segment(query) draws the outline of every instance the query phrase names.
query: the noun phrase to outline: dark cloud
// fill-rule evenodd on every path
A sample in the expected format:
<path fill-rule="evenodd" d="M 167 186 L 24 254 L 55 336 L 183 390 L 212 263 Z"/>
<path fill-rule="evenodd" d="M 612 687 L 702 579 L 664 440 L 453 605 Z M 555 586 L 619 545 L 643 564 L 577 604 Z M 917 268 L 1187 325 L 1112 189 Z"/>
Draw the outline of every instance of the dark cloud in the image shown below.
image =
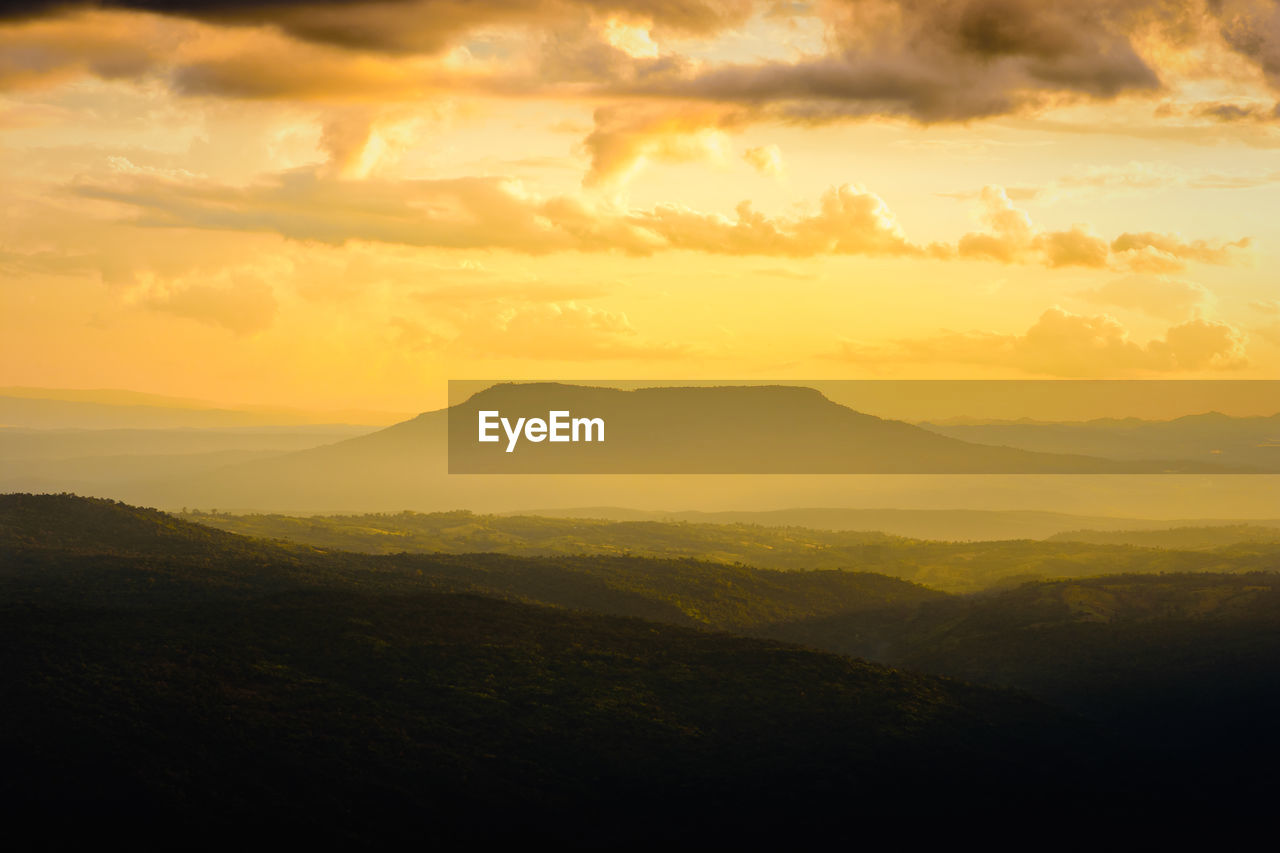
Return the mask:
<path fill-rule="evenodd" d="M 0 92 L 51 85 L 86 74 L 109 80 L 141 77 L 159 71 L 163 66 L 163 59 L 153 43 L 154 33 L 151 28 L 131 26 L 120 20 L 94 22 L 93 26 L 60 27 L 37 24 L 22 32 L 0 27 Z"/>
<path fill-rule="evenodd" d="M 1237 122 L 1271 122 L 1280 120 L 1280 103 L 1269 106 L 1254 104 L 1240 104 L 1229 102 L 1208 102 L 1197 105 L 1195 115 L 1224 123 Z"/>
<path fill-rule="evenodd" d="M 865 0 L 838 5 L 833 51 L 824 56 L 803 61 L 723 66 L 640 81 L 618 89 L 652 95 L 703 99 L 773 107 L 773 115 L 791 120 L 816 122 L 872 114 L 902 115 L 924 123 L 960 121 L 1010 113 L 1063 95 L 1107 100 L 1129 92 L 1153 92 L 1162 87 L 1158 73 L 1136 52 L 1136 35 L 1159 18 L 1156 13 L 1169 4 L 1158 1 L 1109 3 L 1096 0 L 959 0 L 952 2 Z"/>
<path fill-rule="evenodd" d="M 442 89 L 469 89 L 509 95 L 605 95 L 707 102 L 748 110 L 752 120 L 818 123 L 887 115 L 928 123 L 960 122 L 1021 112 L 1072 99 L 1104 100 L 1162 91 L 1161 74 L 1139 47 L 1156 43 L 1185 47 L 1213 39 L 1246 57 L 1280 86 L 1280 8 L 1273 0 L 839 0 L 821 4 L 772 4 L 750 0 L 270 0 L 262 4 L 231 0 L 0 0 L 0 20 L 29 20 L 88 10 L 138 10 L 217 24 L 271 26 L 312 50 L 283 59 L 273 47 L 205 57 L 165 69 L 179 93 L 247 98 L 419 99 Z M 713 35 L 741 25 L 753 14 L 822 15 L 828 26 L 827 51 L 795 61 L 732 63 L 701 61 L 667 50 L 637 57 L 609 42 L 599 27 L 608 16 L 650 27 L 657 45 L 673 32 Z M 134 59 L 127 55 L 68 57 L 65 72 L 127 77 L 153 68 L 164 43 L 155 43 Z M 484 30 L 505 27 L 531 32 L 534 57 L 527 67 L 495 61 L 478 38 Z M 466 45 L 478 65 L 464 69 L 392 67 L 400 56 L 439 54 Z M 1274 111 L 1229 104 L 1209 104 L 1200 114 L 1220 121 L 1274 120 Z M 19 49 L 0 65 L 11 81 L 42 75 Z"/>
<path fill-rule="evenodd" d="M 450 47 L 460 35 L 490 24 L 549 24 L 566 16 L 585 13 L 629 15 L 648 19 L 657 26 L 683 32 L 710 33 L 744 21 L 752 9 L 751 0 L 372 0 L 270 0 L 261 3 L 244 0 L 35 0 L 31 2 L 0 1 L 0 19 L 26 20 L 88 9 L 107 9 L 147 12 L 227 24 L 273 25 L 299 39 L 354 48 L 399 52 L 434 53 Z"/>
<path fill-rule="evenodd" d="M 1221 36 L 1231 48 L 1254 63 L 1265 75 L 1273 88 L 1280 88 L 1280 4 L 1272 0 L 1208 0 L 1208 7 L 1218 22 Z"/>

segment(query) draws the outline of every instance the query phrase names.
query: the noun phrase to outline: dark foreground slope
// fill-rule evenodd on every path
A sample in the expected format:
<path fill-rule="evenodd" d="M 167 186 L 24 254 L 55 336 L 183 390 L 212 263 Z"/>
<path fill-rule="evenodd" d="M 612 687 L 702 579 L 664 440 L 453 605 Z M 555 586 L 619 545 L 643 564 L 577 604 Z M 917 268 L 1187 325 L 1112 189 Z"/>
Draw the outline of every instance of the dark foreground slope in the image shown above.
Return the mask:
<path fill-rule="evenodd" d="M 1256 804 L 1275 793 L 1274 768 L 1280 756 L 1280 677 L 1280 573 L 1263 572 L 1237 575 L 1211 574 L 1123 575 L 1033 583 L 992 594 L 927 602 L 915 607 L 848 613 L 757 629 L 763 634 L 849 654 L 866 655 L 896 666 L 1022 690 L 1049 703 L 1094 720 L 1132 746 L 1149 750 L 1167 764 L 1169 783 L 1180 783 L 1207 799 Z"/>
<path fill-rule="evenodd" d="M 264 832 L 342 842 L 545 836 L 593 843 L 678 837 L 741 838 L 830 824 L 856 836 L 863 820 L 917 811 L 954 812 L 993 802 L 1027 808 L 1066 797 L 1089 808 L 1150 808 L 1151 793 L 1111 782 L 1109 743 L 1087 726 L 1021 696 L 772 642 L 414 587 L 414 570 L 267 545 L 121 505 L 63 497 L 5 496 L 0 502 L 0 664 L 6 677 L 6 700 L 0 707 L 1 801 L 14 822 L 39 824 L 46 838 L 163 835 L 191 847 L 225 836 L 260 838 Z"/>

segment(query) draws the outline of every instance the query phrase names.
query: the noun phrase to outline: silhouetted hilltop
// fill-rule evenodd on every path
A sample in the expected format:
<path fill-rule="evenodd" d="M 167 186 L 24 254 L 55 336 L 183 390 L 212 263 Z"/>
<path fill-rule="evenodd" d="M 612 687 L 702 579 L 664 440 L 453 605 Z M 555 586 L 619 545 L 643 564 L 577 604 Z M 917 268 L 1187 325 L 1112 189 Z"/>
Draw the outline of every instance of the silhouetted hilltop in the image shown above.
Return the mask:
<path fill-rule="evenodd" d="M 683 625 L 735 630 L 785 620 L 936 599 L 945 594 L 885 575 L 853 571 L 785 572 L 692 559 L 652 559 L 628 556 L 583 556 L 576 552 L 536 557 L 489 553 L 478 542 L 472 553 L 363 554 L 340 550 L 335 543 L 289 544 L 231 534 L 152 510 L 70 495 L 0 495 L 0 546 L 12 549 L 14 560 L 0 581 L 13 597 L 38 591 L 43 598 L 91 604 L 118 589 L 93 580 L 108 575 L 126 580 L 130 597 L 171 603 L 209 596 L 244 598 L 297 587 L 380 594 L 401 594 L 424 591 L 477 593 L 518 601 L 645 618 Z M 211 522 L 229 517 L 199 516 Z"/>
<path fill-rule="evenodd" d="M 139 554 L 186 554 L 216 548 L 234 547 L 246 541 L 241 537 L 180 519 L 152 508 L 142 508 L 111 500 L 86 498 L 64 493 L 60 494 L 0 494 L 0 544 L 6 547 Z"/>

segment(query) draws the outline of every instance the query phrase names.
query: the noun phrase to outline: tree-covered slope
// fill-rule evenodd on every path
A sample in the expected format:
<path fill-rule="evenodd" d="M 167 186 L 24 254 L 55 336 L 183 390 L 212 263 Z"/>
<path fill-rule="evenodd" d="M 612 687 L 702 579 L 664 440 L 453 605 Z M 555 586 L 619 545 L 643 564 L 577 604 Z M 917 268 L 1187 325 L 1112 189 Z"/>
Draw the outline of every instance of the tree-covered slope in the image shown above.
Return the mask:
<path fill-rule="evenodd" d="M 443 513 L 410 513 L 318 516 L 242 515 L 191 512 L 184 518 L 239 533 L 328 548 L 374 553 L 417 552 L 461 553 L 491 551 L 517 555 L 630 555 L 662 558 L 681 557 L 786 570 L 842 569 L 892 576 L 948 592 L 965 593 L 1032 580 L 1128 573 L 1272 571 L 1280 562 L 1280 542 L 1229 543 L 1218 549 L 1179 550 L 1174 539 L 1169 547 L 1141 547 L 1123 542 L 1008 540 L 981 542 L 952 542 L 912 539 L 871 532 L 729 524 L 483 515 L 458 511 Z"/>
<path fill-rule="evenodd" d="M 412 568 L 365 556 L 337 557 L 246 540 L 119 504 L 61 497 L 6 496 L 0 503 L 0 663 L 6 676 L 6 700 L 0 707 L 0 799 L 19 822 L 37 821 L 49 840 L 90 838 L 125 828 L 139 838 L 178 832 L 198 847 L 230 834 L 354 843 L 538 835 L 594 843 L 623 828 L 627 838 L 748 838 L 763 832 L 792 833 L 798 820 L 845 828 L 851 803 L 872 813 L 963 810 L 991 800 L 1031 806 L 1045 795 L 1084 797 L 1105 807 L 1115 788 L 1088 783 L 1111 753 L 1095 731 L 1026 697 L 759 639 L 433 590 Z"/>

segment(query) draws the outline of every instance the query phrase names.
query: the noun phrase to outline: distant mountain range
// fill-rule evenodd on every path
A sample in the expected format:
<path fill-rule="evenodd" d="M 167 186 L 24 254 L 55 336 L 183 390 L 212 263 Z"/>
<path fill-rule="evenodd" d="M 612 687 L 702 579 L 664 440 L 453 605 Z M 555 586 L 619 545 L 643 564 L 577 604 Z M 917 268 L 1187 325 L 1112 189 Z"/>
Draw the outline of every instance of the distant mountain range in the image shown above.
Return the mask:
<path fill-rule="evenodd" d="M 1184 535 L 1188 541 L 1211 543 L 1213 547 L 1241 541 L 1273 541 L 1280 536 L 1280 518 L 1252 519 L 1246 524 L 1232 519 L 1152 519 L 1112 516 L 1095 516 L 1028 510 L 914 509 L 808 507 L 760 511 L 648 511 L 618 507 L 536 508 L 508 515 L 532 515 L 564 519 L 593 519 L 626 522 L 670 522 L 692 524 L 753 525 L 769 528 L 797 527 L 833 531 L 874 531 L 917 539 L 959 541 L 982 541 L 1053 538 L 1062 541 L 1097 542 L 1172 547 L 1162 544 L 1185 531 L 1195 531 Z"/>
<path fill-rule="evenodd" d="M 0 387 L 0 427 L 39 429 L 214 429 L 291 425 L 332 424 L 388 425 L 402 418 L 400 414 L 365 410 L 313 411 L 270 406 L 248 405 L 233 406 L 206 401 L 113 389 L 95 390 Z"/>
<path fill-rule="evenodd" d="M 1034 452 L 1080 454 L 1120 460 L 1163 459 L 1212 462 L 1280 474 L 1280 414 L 1267 417 L 1232 417 L 1214 411 L 1164 421 L 1150 421 L 1133 418 L 1119 419 L 1099 419 L 1081 422 L 1048 422 L 1026 421 L 982 423 L 921 423 L 930 431 L 962 440 L 984 444 L 998 444 Z"/>
<path fill-rule="evenodd" d="M 627 390 L 548 383 L 497 384 L 448 409 L 450 470 L 454 473 L 752 474 L 1002 474 L 1227 473 L 1233 469 L 1214 460 L 1104 459 L 1073 453 L 1047 453 L 974 442 L 944 436 L 915 425 L 865 414 L 833 402 L 813 388 L 790 386 L 663 387 Z M 476 439 L 479 412 L 497 411 L 514 422 L 519 418 L 547 418 L 550 409 L 603 420 L 608 430 L 604 443 L 506 442 L 480 443 Z"/>
<path fill-rule="evenodd" d="M 1240 455 L 1198 453 L 1192 458 L 1123 458 L 1002 446 L 996 433 L 940 434 L 979 426 L 926 427 L 871 416 L 832 402 L 813 389 L 783 386 L 688 387 L 623 390 L 529 382 L 494 386 L 448 410 L 433 411 L 367 434 L 361 427 L 308 425 L 206 429 L 56 431 L 0 429 L 0 489 L 81 492 L 159 506 L 307 512 L 471 509 L 486 512 L 581 506 L 721 510 L 837 506 L 906 506 L 908 510 L 861 510 L 846 519 L 749 520 L 848 529 L 880 529 L 905 535 L 951 539 L 1037 538 L 1072 529 L 1136 529 L 1144 523 L 1097 521 L 1097 517 L 1118 515 L 1217 518 L 1230 521 L 1269 516 L 1270 477 L 1144 476 L 1239 472 Z M 608 421 L 605 444 L 527 445 L 550 455 L 507 454 L 492 444 L 511 475 L 449 475 L 449 420 L 471 436 L 481 407 L 513 416 L 545 415 L 552 406 Z M 1063 507 L 1068 515 L 1033 517 L 1024 512 L 978 512 L 979 507 Z M 465 457 L 480 450 L 454 445 L 454 462 L 493 462 Z M 857 472 L 875 475 L 950 473 L 955 477 L 833 476 Z M 1227 436 L 1235 423 L 1267 420 L 1216 417 Z M 756 476 L 710 473 L 740 470 L 791 472 Z M 528 474 L 552 463 L 564 474 Z M 1122 478 L 1061 474 L 1138 474 Z M 582 476 L 599 469 L 633 473 Z M 88 400 L 55 403 L 107 405 Z M 789 513 L 856 511 L 785 510 Z"/>

